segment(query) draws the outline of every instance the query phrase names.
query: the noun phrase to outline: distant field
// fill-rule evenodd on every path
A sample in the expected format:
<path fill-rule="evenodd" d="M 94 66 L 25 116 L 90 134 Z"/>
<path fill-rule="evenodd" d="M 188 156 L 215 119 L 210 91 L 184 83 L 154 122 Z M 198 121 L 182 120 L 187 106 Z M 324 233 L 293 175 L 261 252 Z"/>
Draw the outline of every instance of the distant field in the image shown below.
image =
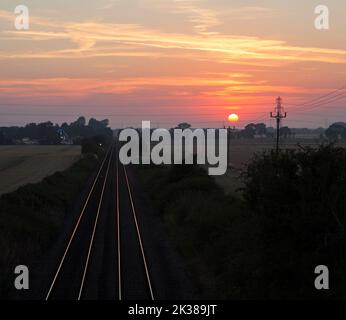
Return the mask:
<path fill-rule="evenodd" d="M 233 169 L 228 170 L 226 174 L 222 176 L 215 176 L 216 182 L 224 189 L 226 193 L 237 193 L 238 189 L 242 187 L 242 182 L 240 178 L 241 171 L 244 167 L 251 159 L 255 153 L 260 152 L 265 150 L 269 150 L 273 148 L 273 144 L 268 143 L 240 142 L 232 142 L 230 148 L 230 157 L 229 162 L 232 168 Z"/>
<path fill-rule="evenodd" d="M 0 146 L 0 195 L 6 193 L 16 190 L 20 186 L 30 183 L 35 183 L 40 181 L 45 177 L 58 171 L 62 171 L 66 169 L 79 158 L 81 150 L 79 146 Z"/>
<path fill-rule="evenodd" d="M 264 151 L 269 150 L 274 148 L 274 143 L 264 142 L 257 142 L 251 141 L 235 141 L 231 143 L 230 150 L 230 164 L 233 168 L 224 175 L 215 177 L 217 183 L 224 189 L 226 193 L 236 193 L 238 189 L 242 187 L 242 182 L 240 178 L 241 171 L 244 167 L 252 158 L 255 153 Z M 294 141 L 296 142 L 284 143 L 281 148 L 297 148 L 298 141 Z M 316 146 L 316 143 L 304 141 L 299 141 L 300 145 L 305 146 Z M 346 147 L 346 143 L 341 143 L 340 146 Z"/>

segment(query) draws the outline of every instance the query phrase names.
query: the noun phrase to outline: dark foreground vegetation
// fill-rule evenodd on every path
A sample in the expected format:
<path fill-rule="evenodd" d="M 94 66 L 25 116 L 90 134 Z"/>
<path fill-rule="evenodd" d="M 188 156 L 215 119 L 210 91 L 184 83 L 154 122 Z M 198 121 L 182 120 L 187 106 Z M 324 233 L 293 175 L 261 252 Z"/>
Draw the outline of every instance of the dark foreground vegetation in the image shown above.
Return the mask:
<path fill-rule="evenodd" d="M 58 172 L 46 178 L 40 183 L 26 185 L 11 193 L 1 196 L 0 203 L 0 298 L 14 298 L 9 293 L 13 291 L 14 270 L 15 266 L 24 264 L 29 266 L 47 252 L 56 239 L 62 227 L 67 214 L 71 211 L 72 206 L 98 162 L 104 155 L 109 145 L 110 137 L 98 136 L 84 139 L 82 143 L 82 156 L 80 160 L 63 172 Z"/>
<path fill-rule="evenodd" d="M 209 298 L 261 299 L 292 298 L 346 298 L 345 231 L 346 197 L 346 150 L 329 145 L 313 149 L 301 149 L 282 151 L 278 156 L 272 152 L 257 154 L 244 172 L 243 178 L 245 183 L 242 199 L 226 195 L 206 173 L 203 169 L 193 166 L 149 167 L 142 166 L 140 171 L 143 181 L 177 241 L 182 252 L 189 262 L 203 291 L 201 296 Z M 315 290 L 314 281 L 317 276 L 314 272 L 317 265 L 325 265 L 329 267 L 330 275 L 330 290 L 321 291 Z"/>

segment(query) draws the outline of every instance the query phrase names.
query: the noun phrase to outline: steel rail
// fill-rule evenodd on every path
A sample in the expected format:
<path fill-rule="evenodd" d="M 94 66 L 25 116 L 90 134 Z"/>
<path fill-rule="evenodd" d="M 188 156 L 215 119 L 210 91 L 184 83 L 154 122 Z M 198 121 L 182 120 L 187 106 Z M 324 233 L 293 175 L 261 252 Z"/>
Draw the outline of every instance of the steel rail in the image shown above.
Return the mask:
<path fill-rule="evenodd" d="M 86 208 L 89 203 L 89 201 L 94 190 L 99 177 L 108 156 L 112 148 L 111 146 L 107 152 L 107 153 L 103 160 L 95 178 L 91 188 L 85 201 L 84 204 L 74 228 L 64 252 L 54 276 L 47 294 L 45 300 L 48 300 L 51 294 L 56 282 L 61 270 L 62 266 L 63 265 L 70 248 L 81 221 L 84 215 Z"/>

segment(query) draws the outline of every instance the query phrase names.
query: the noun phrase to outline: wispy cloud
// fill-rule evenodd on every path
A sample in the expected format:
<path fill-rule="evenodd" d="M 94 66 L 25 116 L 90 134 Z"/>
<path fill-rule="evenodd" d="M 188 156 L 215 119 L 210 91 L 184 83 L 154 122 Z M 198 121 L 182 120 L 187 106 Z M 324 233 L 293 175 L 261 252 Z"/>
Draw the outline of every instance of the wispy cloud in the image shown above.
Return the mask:
<path fill-rule="evenodd" d="M 119 3 L 119 0 L 108 0 L 107 3 L 99 7 L 98 10 L 107 10 L 112 9 L 115 5 Z"/>
<path fill-rule="evenodd" d="M 46 20 L 39 17 L 33 17 L 31 30 L 25 32 L 11 31 L 1 31 L 2 36 L 10 36 L 14 39 L 24 39 L 38 42 L 37 51 L 8 53 L 0 52 L 0 59 L 13 58 L 79 58 L 110 56 L 120 56 L 126 54 L 118 51 L 119 46 L 127 48 L 130 53 L 134 48 L 138 49 L 135 55 L 142 56 L 149 56 L 151 49 L 154 57 L 158 55 L 154 50 L 160 49 L 162 54 L 174 55 L 178 58 L 182 53 L 186 58 L 190 55 L 195 58 L 197 53 L 200 59 L 213 61 L 217 60 L 224 63 L 234 63 L 235 59 L 241 63 L 262 64 L 262 61 L 275 61 L 280 62 L 303 61 L 346 64 L 346 50 L 338 49 L 296 46 L 289 45 L 284 41 L 254 37 L 217 34 L 198 34 L 194 35 L 165 33 L 149 29 L 143 26 L 130 24 L 117 24 L 97 22 L 71 22 Z M 42 50 L 39 45 L 39 41 L 54 40 L 58 39 L 66 40 L 65 47 L 59 50 Z M 59 26 L 59 30 L 49 30 L 53 26 Z"/>
<path fill-rule="evenodd" d="M 216 26 L 217 27 L 221 25 L 228 20 L 257 20 L 261 18 L 267 18 L 273 16 L 276 11 L 270 8 L 255 6 L 251 6 L 233 7 L 232 4 L 218 8 L 214 6 L 207 6 L 205 2 L 200 0 L 144 0 L 152 6 L 158 7 L 172 14 L 177 14 L 189 21 L 197 33 L 204 34 L 214 35 L 218 33 Z"/>
<path fill-rule="evenodd" d="M 209 8 L 205 8 L 198 5 L 199 0 L 175 0 L 171 3 L 170 12 L 173 13 L 184 14 L 188 16 L 188 18 L 193 25 L 196 31 L 200 33 L 205 33 L 211 28 L 217 26 L 221 24 L 221 22 L 218 16 L 217 12 Z"/>

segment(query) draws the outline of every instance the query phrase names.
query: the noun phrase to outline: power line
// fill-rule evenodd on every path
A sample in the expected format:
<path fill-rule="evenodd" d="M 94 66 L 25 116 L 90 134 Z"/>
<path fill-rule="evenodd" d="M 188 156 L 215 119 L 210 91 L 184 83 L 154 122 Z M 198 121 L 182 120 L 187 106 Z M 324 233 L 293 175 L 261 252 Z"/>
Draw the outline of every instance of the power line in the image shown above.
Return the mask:
<path fill-rule="evenodd" d="M 317 109 L 321 107 L 326 107 L 327 105 L 327 104 L 345 99 L 346 97 L 346 92 L 339 94 L 331 98 L 326 101 L 318 102 L 320 103 L 313 104 L 309 106 L 303 110 L 292 110 L 292 112 L 302 112 Z"/>
<path fill-rule="evenodd" d="M 314 102 L 329 96 L 333 94 L 343 90 L 346 89 L 346 86 L 343 86 L 330 92 L 321 96 L 314 98 L 310 100 L 308 100 L 302 103 L 298 103 L 292 104 L 286 103 L 286 105 L 297 106 L 302 106 L 313 103 Z"/>
<path fill-rule="evenodd" d="M 286 104 L 289 105 L 296 106 L 299 108 L 305 106 L 309 106 L 328 101 L 330 99 L 332 99 L 338 96 L 345 94 L 345 92 L 343 92 L 333 97 L 329 98 L 327 97 L 329 97 L 340 91 L 342 91 L 346 89 L 346 86 L 343 86 L 339 88 L 328 93 L 318 97 L 311 100 L 309 100 L 301 104 Z M 293 107 L 292 111 L 296 110 Z M 322 100 L 324 101 L 319 101 Z"/>

